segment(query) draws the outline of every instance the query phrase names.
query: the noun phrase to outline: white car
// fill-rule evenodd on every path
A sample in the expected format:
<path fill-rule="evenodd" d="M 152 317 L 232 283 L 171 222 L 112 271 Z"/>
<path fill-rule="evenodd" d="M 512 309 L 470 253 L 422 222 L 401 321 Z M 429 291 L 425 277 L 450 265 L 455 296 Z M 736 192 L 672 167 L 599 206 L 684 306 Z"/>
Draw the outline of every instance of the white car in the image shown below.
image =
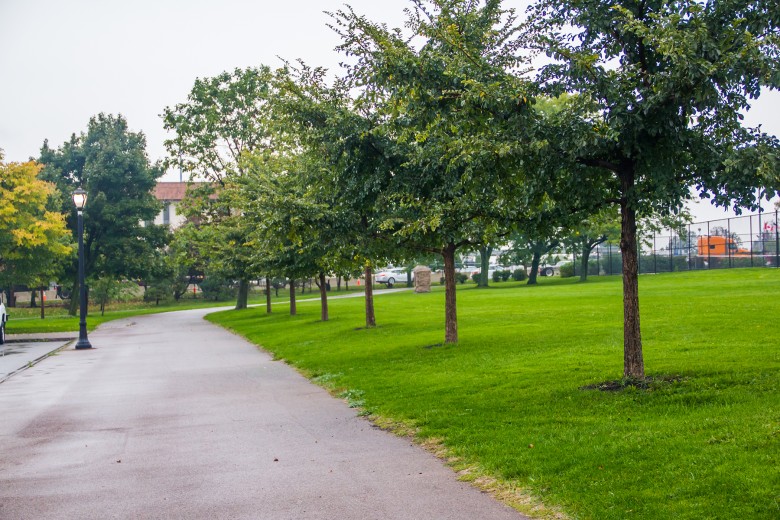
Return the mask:
<path fill-rule="evenodd" d="M 488 269 L 488 280 L 492 282 L 493 273 L 498 270 L 502 270 L 502 268 L 495 264 L 489 264 Z M 470 277 L 473 278 L 473 276 L 481 273 L 481 267 L 478 267 L 470 272 Z"/>
<path fill-rule="evenodd" d="M 8 315 L 6 311 L 6 308 L 2 300 L 2 296 L 0 296 L 0 344 L 5 344 L 6 323 L 8 319 Z"/>
<path fill-rule="evenodd" d="M 570 264 L 573 262 L 568 260 L 564 260 L 552 265 L 542 265 L 539 267 L 538 274 L 547 277 L 551 277 L 556 275 L 560 275 L 560 270 L 563 265 Z"/>
<path fill-rule="evenodd" d="M 382 270 L 375 275 L 375 282 L 378 283 L 387 284 L 387 288 L 392 288 L 395 283 L 407 283 L 408 278 L 406 269 L 400 268 L 391 268 Z M 412 281 L 414 278 L 412 273 L 412 275 Z"/>

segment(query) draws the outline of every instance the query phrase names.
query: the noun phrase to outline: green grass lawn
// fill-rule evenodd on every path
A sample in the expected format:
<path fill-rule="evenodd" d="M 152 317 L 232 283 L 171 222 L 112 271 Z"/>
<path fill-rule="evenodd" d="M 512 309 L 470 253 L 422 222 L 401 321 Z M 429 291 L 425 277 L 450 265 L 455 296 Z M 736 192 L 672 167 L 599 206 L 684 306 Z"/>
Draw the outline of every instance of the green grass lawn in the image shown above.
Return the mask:
<path fill-rule="evenodd" d="M 138 315 L 208 307 L 235 306 L 235 299 L 219 301 L 187 298 L 177 302 L 172 300 L 159 303 L 135 301 L 119 303 L 110 303 L 106 308 L 105 313 L 101 314 L 98 304 L 90 303 L 87 321 L 88 329 L 92 330 L 104 322 Z M 45 307 L 45 319 L 40 318 L 41 308 L 17 307 L 7 309 L 10 319 L 7 324 L 7 334 L 78 331 L 80 318 L 68 315 L 67 309 L 60 301 L 59 304 Z M 266 297 L 259 290 L 250 292 L 249 305 L 265 305 Z M 277 294 L 272 292 L 272 302 L 287 302 L 289 298 L 288 289 L 280 289 Z M 298 288 L 297 299 L 318 298 L 318 290 L 315 286 L 311 292 L 308 288 L 304 294 Z M 329 294 L 336 295 L 358 292 L 362 292 L 362 288 L 350 286 L 348 291 L 343 287 L 340 292 L 335 289 Z"/>
<path fill-rule="evenodd" d="M 410 426 L 420 441 L 444 448 L 446 456 L 465 478 L 488 482 L 495 477 L 504 497 L 532 497 L 549 507 L 532 513 L 545 517 L 560 511 L 571 518 L 606 519 L 780 518 L 780 270 L 744 269 L 642 276 L 639 281 L 646 374 L 656 380 L 648 389 L 600 390 L 584 388 L 622 377 L 622 284 L 618 277 L 593 278 L 583 285 L 571 279 L 542 280 L 538 287 L 503 282 L 485 290 L 463 285 L 458 292 L 460 344 L 442 347 L 444 294 L 440 289 L 428 294 L 401 293 L 376 297 L 378 329 L 365 330 L 362 298 L 331 301 L 330 322 L 320 323 L 318 302 L 300 303 L 298 316 L 290 317 L 280 305 L 270 316 L 261 309 L 215 313 L 208 318 L 242 334 L 338 393 L 378 421 Z M 534 503 L 518 506 L 529 512 Z"/>

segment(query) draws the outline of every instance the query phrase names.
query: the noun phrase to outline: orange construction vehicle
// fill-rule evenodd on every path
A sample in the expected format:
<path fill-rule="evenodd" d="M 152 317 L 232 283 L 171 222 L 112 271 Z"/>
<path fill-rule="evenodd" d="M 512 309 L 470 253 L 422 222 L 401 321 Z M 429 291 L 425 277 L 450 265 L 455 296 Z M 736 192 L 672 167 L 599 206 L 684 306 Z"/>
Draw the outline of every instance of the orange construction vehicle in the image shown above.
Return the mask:
<path fill-rule="evenodd" d="M 736 243 L 732 238 L 723 236 L 703 236 L 698 238 L 697 247 L 698 245 L 698 256 L 724 257 L 745 256 L 750 256 L 751 252 L 745 249 L 739 248 Z"/>

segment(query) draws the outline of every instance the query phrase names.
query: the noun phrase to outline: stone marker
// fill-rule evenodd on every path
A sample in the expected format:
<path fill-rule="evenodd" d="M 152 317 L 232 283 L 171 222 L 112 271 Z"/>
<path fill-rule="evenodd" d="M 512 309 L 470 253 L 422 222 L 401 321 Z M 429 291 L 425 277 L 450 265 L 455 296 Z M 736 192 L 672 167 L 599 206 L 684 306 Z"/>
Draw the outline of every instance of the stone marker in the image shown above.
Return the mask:
<path fill-rule="evenodd" d="M 413 269 L 414 277 L 414 285 L 416 293 L 426 293 L 431 291 L 431 269 L 426 266 L 419 265 Z"/>

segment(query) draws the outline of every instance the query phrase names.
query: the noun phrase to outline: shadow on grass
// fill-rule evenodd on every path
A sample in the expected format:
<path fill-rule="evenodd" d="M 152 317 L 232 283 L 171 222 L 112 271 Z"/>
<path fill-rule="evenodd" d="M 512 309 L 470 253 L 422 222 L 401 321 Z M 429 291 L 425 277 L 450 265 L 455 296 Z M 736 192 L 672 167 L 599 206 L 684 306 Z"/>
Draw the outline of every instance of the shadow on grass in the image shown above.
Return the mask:
<path fill-rule="evenodd" d="M 662 386 L 686 381 L 688 378 L 678 375 L 661 375 L 663 376 L 648 377 L 644 379 L 630 378 L 623 378 L 619 380 L 606 381 L 580 387 L 580 390 L 597 390 L 605 392 L 617 392 L 629 389 L 647 390 L 652 391 L 658 389 Z"/>

